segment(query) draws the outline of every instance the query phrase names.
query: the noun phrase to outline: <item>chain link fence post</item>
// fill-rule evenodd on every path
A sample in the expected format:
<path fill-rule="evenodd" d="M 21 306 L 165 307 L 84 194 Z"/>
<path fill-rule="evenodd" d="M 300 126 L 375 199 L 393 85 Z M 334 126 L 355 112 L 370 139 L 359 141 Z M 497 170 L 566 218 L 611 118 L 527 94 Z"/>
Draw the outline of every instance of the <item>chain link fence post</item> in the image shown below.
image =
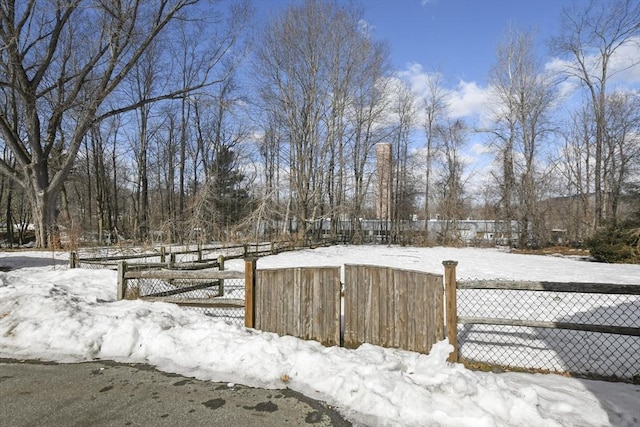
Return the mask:
<path fill-rule="evenodd" d="M 77 268 L 78 266 L 78 256 L 76 251 L 72 251 L 70 252 L 69 263 L 69 268 L 72 269 Z"/>
<path fill-rule="evenodd" d="M 456 281 L 456 267 L 458 263 L 457 261 L 447 260 L 442 262 L 444 269 L 446 308 L 446 324 L 447 336 L 449 343 L 453 346 L 454 350 L 449 356 L 448 360 L 451 362 L 458 362 L 457 322 L 457 311 L 456 290 L 457 286 Z"/>

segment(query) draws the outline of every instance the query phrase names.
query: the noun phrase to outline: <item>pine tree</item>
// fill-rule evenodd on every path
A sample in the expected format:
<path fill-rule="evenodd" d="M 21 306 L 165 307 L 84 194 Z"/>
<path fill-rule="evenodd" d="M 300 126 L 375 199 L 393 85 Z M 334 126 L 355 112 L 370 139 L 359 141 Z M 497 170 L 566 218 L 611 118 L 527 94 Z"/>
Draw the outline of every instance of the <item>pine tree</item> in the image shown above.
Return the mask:
<path fill-rule="evenodd" d="M 243 184 L 245 180 L 245 176 L 240 170 L 238 166 L 236 153 L 228 146 L 221 146 L 212 165 L 212 171 L 213 185 L 210 192 L 211 201 L 216 212 L 217 222 L 219 226 L 225 228 L 236 224 L 244 218 L 251 211 L 251 200 L 250 195 L 246 188 Z"/>

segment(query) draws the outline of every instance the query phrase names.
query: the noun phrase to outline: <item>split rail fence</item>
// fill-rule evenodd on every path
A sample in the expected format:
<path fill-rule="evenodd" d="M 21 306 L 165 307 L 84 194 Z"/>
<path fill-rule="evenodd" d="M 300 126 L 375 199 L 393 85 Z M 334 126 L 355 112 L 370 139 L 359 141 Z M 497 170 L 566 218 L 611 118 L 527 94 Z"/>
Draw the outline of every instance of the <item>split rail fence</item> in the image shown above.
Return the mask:
<path fill-rule="evenodd" d="M 216 271 L 165 270 L 155 269 L 151 270 L 129 269 L 129 265 L 125 262 L 121 262 L 118 266 L 118 276 L 117 299 L 140 299 L 157 302 L 166 302 L 193 309 L 198 309 L 208 315 L 224 319 L 230 323 L 242 325 L 244 321 L 244 302 L 245 274 L 237 271 L 225 271 L 221 269 Z"/>
<path fill-rule="evenodd" d="M 132 251 L 127 248 L 116 248 L 110 247 L 93 249 L 89 252 L 72 251 L 70 254 L 69 263 L 70 268 L 117 269 L 120 262 L 126 261 L 130 269 L 138 268 L 142 269 L 163 268 L 191 270 L 217 268 L 217 263 L 221 256 L 225 259 L 232 259 L 268 256 L 309 247 L 313 248 L 326 245 L 326 243 L 318 243 L 311 246 L 304 246 L 291 241 L 272 241 L 230 245 L 199 245 L 195 248 L 180 246 L 163 246 L 143 252 Z"/>

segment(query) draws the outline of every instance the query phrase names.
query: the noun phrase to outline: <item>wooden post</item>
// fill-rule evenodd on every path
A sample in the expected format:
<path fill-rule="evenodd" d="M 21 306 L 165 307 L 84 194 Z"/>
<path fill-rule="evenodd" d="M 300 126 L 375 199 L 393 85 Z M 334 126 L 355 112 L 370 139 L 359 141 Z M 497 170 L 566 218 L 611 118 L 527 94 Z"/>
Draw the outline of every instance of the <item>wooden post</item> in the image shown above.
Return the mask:
<path fill-rule="evenodd" d="M 174 253 L 170 253 L 168 264 L 168 269 L 172 269 L 176 261 L 176 254 Z"/>
<path fill-rule="evenodd" d="M 459 262 L 448 260 L 443 262 L 444 269 L 446 308 L 446 322 L 447 336 L 449 343 L 453 346 L 454 350 L 449 356 L 448 360 L 451 362 L 458 362 L 457 322 L 457 308 L 456 291 L 457 287 L 456 280 L 456 267 Z"/>
<path fill-rule="evenodd" d="M 123 300 L 126 294 L 126 278 L 125 278 L 127 267 L 127 263 L 123 261 L 118 264 L 117 277 L 117 300 Z"/>
<path fill-rule="evenodd" d="M 198 257 L 197 261 L 200 262 L 202 261 L 202 247 L 201 243 L 198 243 L 197 253 L 197 257 Z"/>
<path fill-rule="evenodd" d="M 248 258 L 248 246 L 249 245 L 245 244 L 243 246 L 243 256 L 245 259 Z"/>
<path fill-rule="evenodd" d="M 255 327 L 255 284 L 256 262 L 256 258 L 245 258 L 245 326 L 251 328 Z"/>
<path fill-rule="evenodd" d="M 219 255 L 217 259 L 219 272 L 220 271 L 224 271 L 224 264 L 225 260 L 224 255 Z M 223 296 L 224 294 L 224 279 L 219 279 L 219 296 Z"/>
<path fill-rule="evenodd" d="M 76 268 L 78 267 L 78 263 L 77 258 L 78 260 L 77 254 L 75 251 L 71 251 L 70 253 L 69 264 L 69 268 L 72 269 Z"/>
<path fill-rule="evenodd" d="M 165 263 L 166 261 L 166 250 L 164 246 L 163 245 L 160 249 L 160 261 L 161 263 Z"/>

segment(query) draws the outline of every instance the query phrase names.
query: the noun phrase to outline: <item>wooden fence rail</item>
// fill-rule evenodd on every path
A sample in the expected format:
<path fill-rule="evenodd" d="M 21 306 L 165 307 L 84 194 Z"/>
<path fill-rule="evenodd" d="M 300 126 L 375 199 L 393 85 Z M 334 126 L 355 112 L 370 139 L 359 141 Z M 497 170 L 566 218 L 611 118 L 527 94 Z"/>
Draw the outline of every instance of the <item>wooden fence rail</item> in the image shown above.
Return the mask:
<path fill-rule="evenodd" d="M 210 246 L 198 245 L 197 249 L 175 249 L 163 246 L 153 252 L 118 255 L 92 256 L 81 256 L 77 251 L 71 251 L 69 259 L 69 268 L 78 268 L 82 263 L 100 265 L 107 265 L 115 268 L 118 262 L 145 259 L 155 259 L 159 258 L 159 262 L 144 262 L 150 268 L 162 268 L 164 263 L 179 269 L 181 265 L 184 269 L 207 268 L 212 268 L 216 265 L 206 266 L 207 261 L 213 264 L 221 254 L 225 259 L 254 258 L 277 254 L 282 252 L 291 251 L 308 247 L 317 247 L 325 244 L 320 243 L 309 246 L 300 245 L 290 241 L 272 241 L 270 242 L 258 242 L 249 244 L 219 245 Z M 196 259 L 189 262 L 176 262 L 177 256 L 181 255 L 192 255 Z M 216 256 L 212 260 L 211 253 Z"/>
<path fill-rule="evenodd" d="M 501 280 L 497 281 L 491 280 L 482 280 L 480 281 L 465 281 L 457 282 L 457 289 L 518 290 L 561 292 L 570 293 L 586 293 L 609 294 L 640 295 L 640 286 L 627 284 L 595 283 L 588 283 L 537 281 L 517 281 Z"/>
<path fill-rule="evenodd" d="M 227 247 L 219 245 L 210 246 L 204 245 L 197 245 L 197 249 L 184 249 L 172 250 L 172 247 L 161 246 L 152 252 L 138 253 L 134 253 L 119 255 L 110 255 L 87 257 L 89 256 L 80 256 L 77 251 L 72 251 L 70 257 L 70 267 L 73 268 L 77 267 L 77 263 L 82 262 L 124 261 L 137 259 L 160 258 L 160 263 L 166 263 L 166 255 L 196 255 L 200 261 L 207 252 L 219 251 L 222 248 L 243 248 L 241 244 L 233 247 Z"/>
<path fill-rule="evenodd" d="M 183 306 L 209 308 L 245 308 L 245 303 L 243 299 L 234 298 L 219 298 L 198 299 L 188 298 L 183 300 L 167 299 L 169 297 L 197 290 L 218 286 L 220 290 L 219 295 L 223 296 L 223 280 L 244 280 L 246 276 L 244 272 L 232 271 L 199 271 L 177 270 L 128 270 L 128 263 L 122 262 L 118 265 L 117 284 L 117 299 L 122 300 L 133 293 L 127 289 L 129 280 L 151 279 L 170 282 L 179 281 L 187 282 L 200 280 L 206 282 L 198 284 L 191 284 L 157 292 L 151 295 L 136 295 L 136 297 L 149 301 L 161 301 L 174 303 Z"/>

